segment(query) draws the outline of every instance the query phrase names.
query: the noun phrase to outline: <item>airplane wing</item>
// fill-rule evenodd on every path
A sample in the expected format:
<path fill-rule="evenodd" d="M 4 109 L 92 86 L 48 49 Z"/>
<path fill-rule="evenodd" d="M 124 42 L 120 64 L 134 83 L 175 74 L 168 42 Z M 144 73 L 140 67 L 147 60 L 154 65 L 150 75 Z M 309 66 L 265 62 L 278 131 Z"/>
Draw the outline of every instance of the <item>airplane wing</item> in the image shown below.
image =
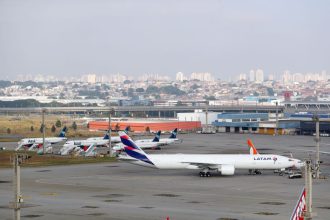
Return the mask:
<path fill-rule="evenodd" d="M 210 163 L 194 162 L 190 162 L 186 161 L 188 162 L 180 162 L 186 164 L 187 164 L 198 167 L 200 169 L 208 168 L 211 169 L 217 169 L 223 165 L 226 165 L 224 164 Z"/>

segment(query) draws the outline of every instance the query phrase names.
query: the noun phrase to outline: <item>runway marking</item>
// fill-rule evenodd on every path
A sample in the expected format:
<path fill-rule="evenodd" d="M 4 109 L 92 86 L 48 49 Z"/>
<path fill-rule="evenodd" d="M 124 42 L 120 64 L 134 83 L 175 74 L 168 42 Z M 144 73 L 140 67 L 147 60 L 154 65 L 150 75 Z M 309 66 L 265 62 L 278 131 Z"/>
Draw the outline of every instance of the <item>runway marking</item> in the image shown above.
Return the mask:
<path fill-rule="evenodd" d="M 45 193 L 41 193 L 41 195 L 50 196 L 57 196 L 58 194 L 59 193 L 51 192 L 43 192 Z"/>

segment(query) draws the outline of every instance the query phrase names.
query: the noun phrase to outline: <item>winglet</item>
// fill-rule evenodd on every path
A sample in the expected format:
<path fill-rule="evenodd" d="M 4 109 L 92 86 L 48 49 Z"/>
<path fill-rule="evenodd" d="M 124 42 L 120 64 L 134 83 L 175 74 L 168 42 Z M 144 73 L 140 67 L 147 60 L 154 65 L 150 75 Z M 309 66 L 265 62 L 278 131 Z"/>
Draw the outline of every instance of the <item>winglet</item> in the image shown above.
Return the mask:
<path fill-rule="evenodd" d="M 250 139 L 249 140 L 248 138 L 247 143 L 250 149 L 250 155 L 255 155 L 259 154 L 257 150 L 254 145 Z"/>

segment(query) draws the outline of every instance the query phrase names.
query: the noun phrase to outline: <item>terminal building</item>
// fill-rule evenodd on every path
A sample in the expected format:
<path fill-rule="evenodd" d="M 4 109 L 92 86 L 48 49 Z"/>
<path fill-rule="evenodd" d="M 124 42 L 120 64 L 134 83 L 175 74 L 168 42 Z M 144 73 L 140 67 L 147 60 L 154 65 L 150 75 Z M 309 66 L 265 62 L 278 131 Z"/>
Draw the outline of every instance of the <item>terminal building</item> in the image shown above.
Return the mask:
<path fill-rule="evenodd" d="M 222 113 L 218 114 L 217 118 L 212 124 L 216 129 L 217 132 L 245 133 L 253 133 L 274 135 L 277 127 L 278 134 L 294 134 L 313 135 L 315 132 L 315 121 L 313 121 L 313 114 L 303 114 L 279 115 L 278 126 L 276 122 L 276 115 L 271 113 Z M 326 136 L 330 135 L 330 114 L 323 114 L 319 115 L 320 120 L 320 133 Z"/>

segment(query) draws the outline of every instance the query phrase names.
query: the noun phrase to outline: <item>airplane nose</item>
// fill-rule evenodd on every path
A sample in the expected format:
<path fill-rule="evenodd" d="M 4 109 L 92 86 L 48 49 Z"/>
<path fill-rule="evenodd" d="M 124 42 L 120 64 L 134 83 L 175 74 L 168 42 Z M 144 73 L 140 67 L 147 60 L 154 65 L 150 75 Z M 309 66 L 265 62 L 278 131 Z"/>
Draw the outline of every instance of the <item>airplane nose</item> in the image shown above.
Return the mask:
<path fill-rule="evenodd" d="M 300 169 L 305 166 L 305 163 L 302 161 L 299 160 L 297 161 L 295 166 L 299 169 Z"/>

